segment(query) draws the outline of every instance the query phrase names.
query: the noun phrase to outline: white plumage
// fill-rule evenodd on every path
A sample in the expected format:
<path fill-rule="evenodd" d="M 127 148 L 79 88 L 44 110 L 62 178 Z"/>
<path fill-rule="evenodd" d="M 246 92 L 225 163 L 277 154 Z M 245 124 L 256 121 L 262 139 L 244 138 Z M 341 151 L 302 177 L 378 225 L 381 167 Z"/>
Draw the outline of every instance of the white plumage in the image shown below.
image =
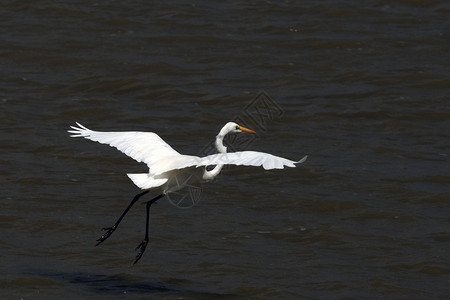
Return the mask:
<path fill-rule="evenodd" d="M 219 153 L 203 157 L 184 155 L 176 151 L 156 134 L 151 132 L 107 132 L 93 131 L 78 123 L 77 126 L 71 126 L 72 130 L 68 131 L 72 137 L 83 137 L 87 139 L 112 146 L 116 148 L 137 161 L 146 163 L 149 168 L 149 173 L 133 174 L 127 174 L 134 184 L 145 191 L 135 196 L 128 206 L 113 226 L 104 228 L 105 232 L 97 241 L 97 246 L 105 241 L 117 228 L 123 218 L 134 204 L 151 189 L 157 187 L 161 188 L 161 194 L 147 202 L 146 209 L 147 213 L 146 224 L 146 231 L 144 239 L 136 248 L 140 250 L 136 257 L 134 263 L 140 261 L 149 241 L 149 218 L 151 205 L 166 195 L 175 194 L 184 187 L 190 187 L 190 193 L 196 190 L 194 185 L 200 182 L 210 180 L 219 174 L 224 164 L 251 166 L 261 166 L 265 169 L 281 169 L 285 167 L 295 167 L 295 164 L 303 162 L 306 158 L 295 161 L 265 153 L 253 151 L 243 151 L 231 153 L 226 153 L 226 148 L 223 144 L 224 136 L 231 132 L 243 132 L 255 134 L 255 132 L 230 121 L 224 126 L 216 137 L 216 147 Z M 208 165 L 216 165 L 212 170 L 206 170 Z"/>
<path fill-rule="evenodd" d="M 256 166 L 261 166 L 265 169 L 282 169 L 285 167 L 295 167 L 295 163 L 301 163 L 306 160 L 306 156 L 298 161 L 294 161 L 267 153 L 252 151 L 244 151 L 229 153 L 219 153 L 202 157 L 180 154 L 155 133 L 151 132 L 140 132 L 136 131 L 118 132 L 109 132 L 93 131 L 78 123 L 76 123 L 79 127 L 71 126 L 72 130 L 69 130 L 71 137 L 81 137 L 114 147 L 137 161 L 146 163 L 149 168 L 149 173 L 141 174 L 127 174 L 132 181 L 141 189 L 150 189 L 155 187 L 162 186 L 167 183 L 170 177 L 177 174 L 176 170 L 190 169 L 197 168 L 202 168 L 202 176 L 196 176 L 192 179 L 203 180 L 211 180 L 219 173 L 222 166 L 228 164 L 233 165 Z M 230 132 L 242 132 L 255 133 L 230 121 L 224 127 L 216 138 L 216 143 L 226 150 L 223 144 L 223 137 Z M 205 167 L 210 165 L 216 165 L 216 168 L 211 171 L 207 171 Z M 174 188 L 167 185 L 163 189 L 163 193 Z"/>

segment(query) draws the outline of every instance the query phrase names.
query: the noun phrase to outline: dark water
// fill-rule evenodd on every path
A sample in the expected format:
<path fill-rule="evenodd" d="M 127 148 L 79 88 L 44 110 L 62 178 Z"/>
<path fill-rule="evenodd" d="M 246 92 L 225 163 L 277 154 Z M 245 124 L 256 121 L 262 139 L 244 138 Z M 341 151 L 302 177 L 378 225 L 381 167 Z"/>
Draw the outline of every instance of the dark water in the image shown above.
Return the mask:
<path fill-rule="evenodd" d="M 0 289 L 1 299 L 215 299 L 448 299 L 450 292 L 450 206 L 450 137 L 450 6 L 447 1 L 259 1 L 174 1 L 162 5 L 146 1 L 21 1 L 3 1 L 0 13 L 0 78 L 1 136 Z M 254 140 L 235 140 L 234 148 L 264 151 L 299 160 L 306 153 L 310 159 L 296 169 L 266 171 L 258 168 L 226 168 L 215 183 L 203 185 L 202 200 L 193 209 L 178 209 L 163 200 L 152 210 L 150 247 L 137 265 L 130 267 L 144 233 L 145 206 L 137 204 L 111 238 L 100 246 L 93 247 L 104 226 L 110 226 L 138 190 L 124 174 L 146 171 L 144 167 L 111 148 L 87 141 L 69 138 L 66 129 L 77 121 L 95 130 L 132 130 L 155 131 L 181 153 L 198 155 L 211 141 L 225 122 L 234 119 L 259 132 Z"/>

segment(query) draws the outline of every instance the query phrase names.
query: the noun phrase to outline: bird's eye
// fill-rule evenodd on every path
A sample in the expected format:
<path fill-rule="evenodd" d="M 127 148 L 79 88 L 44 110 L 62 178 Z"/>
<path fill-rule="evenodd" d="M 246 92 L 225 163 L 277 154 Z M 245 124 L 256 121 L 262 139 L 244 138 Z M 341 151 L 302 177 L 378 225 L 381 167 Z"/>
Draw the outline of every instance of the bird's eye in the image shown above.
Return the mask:
<path fill-rule="evenodd" d="M 235 130 L 240 130 L 240 127 L 238 126 L 236 126 Z"/>

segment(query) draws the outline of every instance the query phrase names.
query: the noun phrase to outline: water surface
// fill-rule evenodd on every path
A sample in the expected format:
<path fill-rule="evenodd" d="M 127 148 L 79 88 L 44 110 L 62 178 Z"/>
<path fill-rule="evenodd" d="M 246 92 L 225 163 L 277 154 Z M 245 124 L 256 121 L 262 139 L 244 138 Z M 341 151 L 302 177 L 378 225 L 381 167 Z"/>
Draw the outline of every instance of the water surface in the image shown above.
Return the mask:
<path fill-rule="evenodd" d="M 173 2 L 169 4 L 72 1 L 62 3 L 25 1 L 4 2 L 0 15 L 2 44 L 0 48 L 1 176 L 3 184 L 0 219 L 1 296 L 6 299 L 109 299 L 130 297 L 138 299 L 343 299 L 447 299 L 449 295 L 449 142 L 450 122 L 449 5 L 444 1 L 325 1 L 317 2 Z M 103 227 L 111 225 L 138 191 L 124 173 L 146 172 L 146 168 L 112 148 L 81 139 L 70 139 L 66 131 L 76 120 L 93 129 L 109 131 L 130 130 L 155 131 L 179 152 L 195 155 L 203 153 L 225 122 L 235 119 L 258 132 L 256 139 L 229 139 L 230 149 L 265 151 L 296 160 L 309 154 L 307 162 L 295 169 L 265 171 L 259 168 L 226 168 L 216 182 L 202 185 L 202 201 L 192 209 L 180 210 L 163 200 L 152 208 L 151 243 L 139 264 L 130 267 L 144 233 L 145 205 L 137 204 L 112 237 L 100 246 L 94 247 Z M 261 92 L 265 92 L 267 108 L 260 106 Z"/>

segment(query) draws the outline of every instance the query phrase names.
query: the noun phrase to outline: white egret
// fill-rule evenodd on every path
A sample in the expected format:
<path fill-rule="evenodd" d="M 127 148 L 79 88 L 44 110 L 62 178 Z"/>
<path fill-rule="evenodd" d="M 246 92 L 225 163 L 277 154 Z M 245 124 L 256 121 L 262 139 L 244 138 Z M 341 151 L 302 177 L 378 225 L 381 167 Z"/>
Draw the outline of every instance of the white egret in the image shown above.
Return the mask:
<path fill-rule="evenodd" d="M 83 137 L 87 139 L 112 146 L 139 162 L 146 163 L 149 168 L 149 173 L 133 174 L 127 174 L 134 184 L 145 191 L 136 195 L 122 214 L 112 227 L 102 228 L 106 231 L 97 241 L 97 246 L 107 239 L 117 228 L 122 219 L 139 198 L 154 188 L 160 188 L 161 194 L 147 202 L 146 209 L 146 231 L 144 239 L 136 248 L 140 250 L 136 256 L 134 264 L 142 257 L 149 240 L 148 234 L 150 209 L 151 205 L 168 193 L 177 191 L 188 184 L 199 182 L 209 181 L 217 176 L 225 164 L 251 166 L 261 166 L 265 169 L 282 169 L 286 166 L 295 168 L 295 164 L 305 162 L 307 155 L 298 161 L 294 161 L 262 152 L 244 151 L 229 153 L 223 143 L 224 137 L 229 133 L 245 133 L 256 134 L 253 130 L 248 129 L 233 122 L 228 122 L 220 131 L 216 137 L 215 144 L 216 148 L 219 153 L 202 157 L 180 154 L 156 134 L 152 132 L 137 132 L 133 131 L 123 132 L 104 132 L 91 130 L 76 122 L 78 127 L 71 126 L 72 130 L 68 130 L 72 137 Z M 209 170 L 205 167 L 215 165 L 213 169 Z"/>

